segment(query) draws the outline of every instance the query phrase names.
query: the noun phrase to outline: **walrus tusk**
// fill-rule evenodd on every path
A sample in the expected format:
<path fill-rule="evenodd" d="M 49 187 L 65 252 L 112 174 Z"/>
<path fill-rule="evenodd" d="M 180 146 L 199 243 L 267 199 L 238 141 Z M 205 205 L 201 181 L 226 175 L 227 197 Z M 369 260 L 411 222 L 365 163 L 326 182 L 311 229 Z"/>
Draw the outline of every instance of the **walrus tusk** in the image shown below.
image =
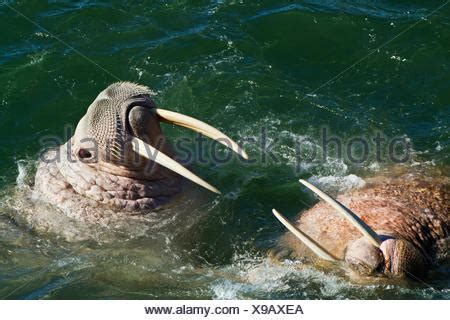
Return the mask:
<path fill-rule="evenodd" d="M 276 218 L 303 243 L 318 256 L 323 259 L 329 261 L 334 262 L 338 260 L 330 254 L 316 242 L 292 224 L 282 215 L 275 209 L 271 209 Z"/>
<path fill-rule="evenodd" d="M 132 137 L 131 142 L 133 150 L 142 156 L 159 164 L 177 173 L 207 189 L 220 195 L 220 191 L 199 177 L 194 174 L 177 162 L 160 151 L 136 137 Z"/>
<path fill-rule="evenodd" d="M 162 121 L 166 122 L 187 128 L 200 133 L 210 138 L 215 140 L 229 148 L 245 159 L 248 159 L 248 155 L 246 153 L 239 145 L 226 135 L 221 132 L 215 128 L 201 121 L 186 115 L 163 109 L 156 108 L 156 114 L 160 117 Z"/>
<path fill-rule="evenodd" d="M 365 236 L 366 236 L 371 243 L 377 247 L 380 247 L 381 243 L 381 240 L 377 233 L 373 230 L 353 212 L 342 204 L 328 195 L 327 194 L 308 182 L 302 179 L 298 180 L 304 185 L 315 193 L 321 198 L 329 204 L 347 219 Z"/>

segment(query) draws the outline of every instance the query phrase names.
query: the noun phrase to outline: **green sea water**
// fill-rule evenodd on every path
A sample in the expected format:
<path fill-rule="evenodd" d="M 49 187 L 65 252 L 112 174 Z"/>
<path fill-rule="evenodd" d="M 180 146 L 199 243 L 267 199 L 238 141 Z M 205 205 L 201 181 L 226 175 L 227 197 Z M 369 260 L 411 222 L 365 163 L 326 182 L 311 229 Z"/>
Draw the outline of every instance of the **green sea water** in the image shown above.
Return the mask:
<path fill-rule="evenodd" d="M 274 206 L 291 218 L 315 203 L 316 199 L 297 182 L 299 178 L 311 179 L 334 194 L 362 185 L 367 177 L 391 170 L 394 161 L 375 161 L 373 151 L 363 164 L 341 159 L 336 155 L 309 161 L 299 159 L 296 141 L 307 138 L 310 146 L 320 145 L 323 129 L 345 141 L 355 137 L 372 137 L 381 132 L 388 140 L 398 137 L 411 142 L 411 156 L 402 168 L 431 168 L 448 175 L 450 100 L 450 5 L 442 1 L 331 1 L 0 1 L 0 298 L 37 299 L 174 299 L 178 298 L 369 299 L 446 299 L 450 297 L 448 264 L 433 270 L 424 282 L 402 282 L 378 281 L 356 284 L 344 274 L 287 261 L 281 264 L 273 264 L 265 258 L 265 253 L 285 230 L 270 214 Z M 193 161 L 192 170 L 222 190 L 221 197 L 193 187 L 199 200 L 188 217 L 165 214 L 147 234 L 132 235 L 107 243 L 93 241 L 69 242 L 56 235 L 37 232 L 31 226 L 21 222 L 16 191 L 32 182 L 42 136 L 64 137 L 64 126 L 76 124 L 98 93 L 110 84 L 120 80 L 145 84 L 157 93 L 155 100 L 159 106 L 194 116 L 219 128 L 238 141 L 253 139 L 244 145 L 254 163 L 243 163 L 236 158 L 224 164 L 217 164 L 207 155 L 205 164 Z M 162 126 L 168 137 L 174 139 L 186 134 L 185 130 Z"/>

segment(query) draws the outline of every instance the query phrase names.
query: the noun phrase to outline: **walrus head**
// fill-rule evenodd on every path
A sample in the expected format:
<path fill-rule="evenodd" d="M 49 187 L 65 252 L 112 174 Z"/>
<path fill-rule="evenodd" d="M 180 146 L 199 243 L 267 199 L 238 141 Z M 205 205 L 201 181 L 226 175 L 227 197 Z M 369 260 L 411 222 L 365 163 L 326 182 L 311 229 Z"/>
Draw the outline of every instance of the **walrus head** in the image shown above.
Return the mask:
<path fill-rule="evenodd" d="M 234 141 L 210 125 L 188 116 L 156 107 L 151 97 L 152 93 L 147 87 L 127 82 L 119 82 L 111 85 L 101 92 L 89 107 L 86 113 L 79 122 L 73 136 L 64 146 L 71 161 L 62 161 L 58 168 L 62 175 L 76 192 L 102 202 L 115 204 L 120 207 L 134 209 L 155 207 L 159 200 L 170 196 L 179 190 L 180 175 L 216 193 L 220 193 L 217 189 L 190 171 L 175 160 L 176 156 L 161 129 L 160 121 L 188 128 L 211 138 L 225 145 L 246 159 L 247 155 Z"/>
<path fill-rule="evenodd" d="M 340 261 L 307 235 L 297 228 L 278 212 L 273 208 L 273 212 L 279 221 L 288 228 L 291 232 L 320 258 L 329 261 L 348 267 L 359 275 L 364 276 L 384 275 L 398 277 L 409 277 L 417 280 L 425 275 L 427 268 L 427 261 L 422 252 L 418 249 L 410 242 L 406 240 L 397 238 L 392 235 L 386 235 L 381 231 L 378 233 L 373 230 L 353 212 L 342 204 L 305 180 L 299 181 L 314 192 L 346 218 L 363 234 L 363 237 L 357 239 L 348 244 L 345 252 L 344 261 Z"/>
<path fill-rule="evenodd" d="M 409 241 L 402 239 L 381 236 L 383 240 L 378 247 L 373 244 L 364 237 L 358 239 L 350 243 L 347 247 L 345 254 L 345 261 L 349 267 L 359 275 L 370 276 L 381 274 L 403 277 L 409 277 L 414 279 L 421 278 L 425 275 L 427 268 L 426 260 L 422 253 Z"/>

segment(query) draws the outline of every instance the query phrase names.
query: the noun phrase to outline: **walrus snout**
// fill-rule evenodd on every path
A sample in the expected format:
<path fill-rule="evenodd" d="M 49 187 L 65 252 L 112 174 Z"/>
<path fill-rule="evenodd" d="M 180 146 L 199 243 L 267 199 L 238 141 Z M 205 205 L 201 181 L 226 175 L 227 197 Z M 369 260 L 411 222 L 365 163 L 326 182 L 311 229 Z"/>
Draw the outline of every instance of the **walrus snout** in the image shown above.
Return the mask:
<path fill-rule="evenodd" d="M 137 85 L 133 92 L 127 90 L 128 96 L 124 94 L 119 99 L 117 91 L 121 91 L 125 88 L 118 87 L 114 90 L 108 88 L 100 94 L 89 107 L 85 115 L 79 122 L 74 135 L 71 140 L 73 154 L 78 157 L 79 161 L 111 174 L 135 178 L 147 178 L 155 179 L 160 170 L 146 170 L 149 161 L 134 152 L 130 141 L 134 136 L 151 145 L 172 158 L 174 155 L 161 129 L 158 117 L 155 113 L 155 103 L 148 94 L 144 94 L 145 89 Z"/>
<path fill-rule="evenodd" d="M 361 275 L 369 276 L 374 275 L 382 270 L 385 261 L 383 253 L 380 249 L 369 242 L 364 238 L 360 238 L 350 243 L 346 250 L 344 259 L 348 266 L 354 271 Z"/>
<path fill-rule="evenodd" d="M 345 262 L 352 270 L 360 275 L 369 276 L 380 274 L 397 277 L 422 278 L 425 274 L 427 269 L 426 261 L 421 252 L 411 243 L 405 240 L 389 237 L 384 240 L 378 248 L 362 237 L 349 244 L 345 253 Z"/>

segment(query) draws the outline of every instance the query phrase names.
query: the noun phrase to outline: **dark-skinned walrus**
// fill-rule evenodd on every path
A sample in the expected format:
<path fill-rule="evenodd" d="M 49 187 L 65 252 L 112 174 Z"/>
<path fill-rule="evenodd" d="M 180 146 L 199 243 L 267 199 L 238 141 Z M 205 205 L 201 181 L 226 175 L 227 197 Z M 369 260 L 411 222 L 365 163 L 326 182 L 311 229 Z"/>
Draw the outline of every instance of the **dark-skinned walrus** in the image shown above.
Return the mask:
<path fill-rule="evenodd" d="M 151 97 L 151 91 L 147 87 L 128 82 L 119 82 L 111 85 L 99 94 L 77 125 L 74 135 L 63 145 L 58 148 L 48 150 L 41 158 L 35 177 L 34 197 L 60 209 L 69 217 L 84 222 L 99 222 L 101 215 L 108 209 L 118 212 L 132 215 L 148 212 L 167 203 L 181 192 L 182 181 L 184 177 L 214 192 L 219 193 L 217 189 L 188 170 L 176 160 L 176 155 L 160 128 L 160 121 L 191 129 L 224 144 L 244 158 L 248 158 L 246 154 L 234 141 L 210 125 L 188 116 L 156 107 Z"/>
<path fill-rule="evenodd" d="M 423 173 L 409 173 L 382 175 L 367 179 L 365 187 L 340 195 L 335 199 L 305 180 L 299 181 L 323 200 L 310 209 L 299 214 L 295 223 L 291 223 L 274 208 L 273 213 L 290 231 L 280 238 L 275 248 L 270 251 L 270 257 L 277 259 L 288 258 L 309 260 L 314 263 L 319 263 L 345 269 L 350 272 L 351 277 L 356 280 L 368 279 L 379 275 L 396 278 L 407 278 L 422 281 L 431 267 L 447 259 L 449 228 L 449 215 L 450 207 L 449 178 L 445 176 L 430 176 Z"/>

